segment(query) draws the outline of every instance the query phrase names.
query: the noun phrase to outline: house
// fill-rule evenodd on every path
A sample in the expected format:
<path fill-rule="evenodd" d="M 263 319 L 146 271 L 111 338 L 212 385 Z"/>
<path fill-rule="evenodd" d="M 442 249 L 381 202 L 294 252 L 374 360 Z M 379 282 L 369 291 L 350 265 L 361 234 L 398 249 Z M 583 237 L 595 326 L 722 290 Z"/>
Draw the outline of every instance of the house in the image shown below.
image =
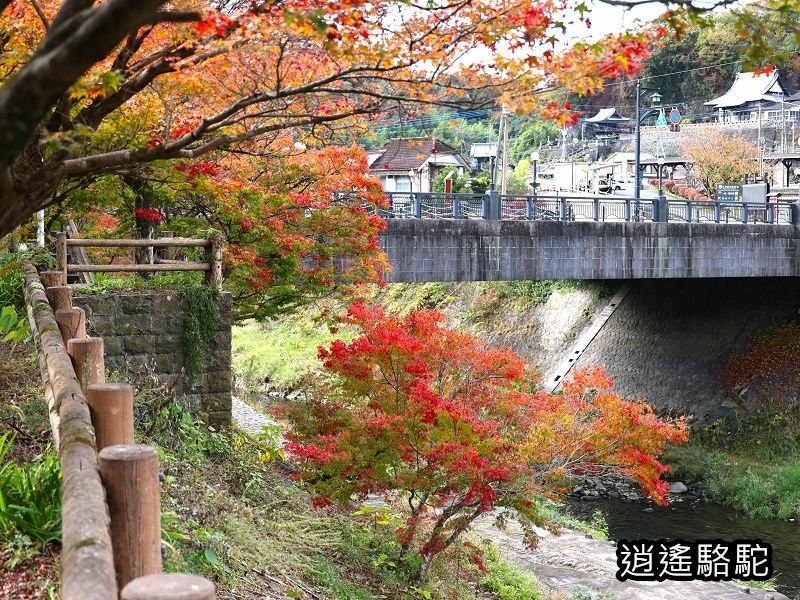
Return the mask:
<path fill-rule="evenodd" d="M 746 123 L 762 121 L 775 121 L 785 119 L 786 101 L 790 98 L 777 71 L 775 70 L 768 73 L 746 72 L 737 74 L 736 78 L 731 87 L 724 95 L 704 103 L 704 105 L 717 110 L 717 120 L 721 123 Z"/>
<path fill-rule="evenodd" d="M 587 176 L 591 187 L 596 190 L 599 189 L 601 182 L 606 180 L 610 177 L 613 181 L 619 184 L 630 187 L 635 179 L 635 153 L 631 152 L 615 152 L 608 156 L 605 160 L 594 163 L 588 167 L 588 171 Z M 639 157 L 642 161 L 655 158 L 652 154 L 641 152 Z M 644 176 L 648 175 L 644 172 Z"/>
<path fill-rule="evenodd" d="M 370 175 L 380 178 L 383 187 L 386 192 L 430 192 L 437 177 L 444 169 L 455 167 L 460 174 L 469 169 L 468 161 L 454 148 L 432 137 L 422 137 L 418 138 L 393 138 L 380 148 L 367 153 Z"/>
<path fill-rule="evenodd" d="M 537 190 L 541 193 L 547 193 L 555 191 L 587 191 L 589 186 L 589 163 L 581 161 L 577 162 L 554 162 L 545 164 L 538 168 L 536 176 L 538 185 Z M 531 168 L 531 181 L 533 177 L 533 172 Z"/>
<path fill-rule="evenodd" d="M 497 156 L 498 150 L 498 142 L 482 142 L 480 143 L 474 143 L 471 145 L 470 152 L 471 166 L 475 169 L 479 170 L 488 165 L 490 168 Z"/>

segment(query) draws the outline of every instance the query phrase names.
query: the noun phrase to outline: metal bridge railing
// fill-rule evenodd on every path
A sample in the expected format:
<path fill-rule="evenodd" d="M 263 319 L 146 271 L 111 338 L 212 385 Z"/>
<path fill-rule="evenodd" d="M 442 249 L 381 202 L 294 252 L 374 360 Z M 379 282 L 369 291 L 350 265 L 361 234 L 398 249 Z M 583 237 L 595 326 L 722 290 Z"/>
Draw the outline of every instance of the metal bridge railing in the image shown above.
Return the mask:
<path fill-rule="evenodd" d="M 668 199 L 609 196 L 547 194 L 531 195 L 501 195 L 491 191 L 485 194 L 451 193 L 390 192 L 386 194 L 389 204 L 378 213 L 387 218 L 447 218 L 521 220 L 625 222 L 651 221 L 697 223 L 787 224 L 800 223 L 800 204 L 783 202 L 757 203 L 727 203 Z"/>

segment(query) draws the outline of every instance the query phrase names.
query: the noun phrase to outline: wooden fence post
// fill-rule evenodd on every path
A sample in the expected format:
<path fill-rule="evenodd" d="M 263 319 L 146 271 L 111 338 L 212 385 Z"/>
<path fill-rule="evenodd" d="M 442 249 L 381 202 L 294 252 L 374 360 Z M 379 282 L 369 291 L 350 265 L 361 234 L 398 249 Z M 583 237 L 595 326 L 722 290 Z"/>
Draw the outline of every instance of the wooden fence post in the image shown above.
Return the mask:
<path fill-rule="evenodd" d="M 222 241 L 218 234 L 211 238 L 211 258 L 210 269 L 207 273 L 206 282 L 221 289 L 222 283 Z"/>
<path fill-rule="evenodd" d="M 111 537 L 118 585 L 120 590 L 137 577 L 161 573 L 160 506 L 159 462 L 155 448 L 144 445 L 117 445 L 104 448 L 99 454 L 99 470 L 106 489 L 111 525 Z M 156 596 L 152 596 L 145 596 L 151 600 Z"/>
<path fill-rule="evenodd" d="M 174 248 L 170 246 L 160 248 L 159 253 L 159 258 L 166 260 L 173 260 L 174 256 Z M 170 231 L 162 231 L 159 238 L 174 238 L 174 232 Z"/>
<path fill-rule="evenodd" d="M 63 270 L 58 271 L 44 271 L 40 273 L 40 280 L 44 287 L 47 288 L 57 286 L 62 286 L 66 285 L 65 275 Z"/>
<path fill-rule="evenodd" d="M 89 385 L 84 391 L 89 405 L 96 436 L 96 443 L 98 451 L 109 446 L 130 444 L 134 444 L 133 406 L 133 387 L 123 383 L 98 383 Z"/>
<path fill-rule="evenodd" d="M 65 347 L 70 339 L 86 337 L 85 312 L 79 308 L 69 308 L 67 309 L 60 309 L 53 312 L 64 342 Z"/>
<path fill-rule="evenodd" d="M 58 267 L 63 274 L 63 283 L 60 285 L 66 285 L 68 281 L 67 265 L 68 261 L 67 240 L 67 236 L 66 232 L 58 232 L 56 235 L 56 255 Z"/>
<path fill-rule="evenodd" d="M 72 360 L 75 373 L 82 390 L 86 391 L 91 384 L 105 384 L 104 343 L 102 338 L 68 339 L 67 346 L 67 351 Z"/>
<path fill-rule="evenodd" d="M 121 594 L 121 600 L 215 600 L 215 588 L 212 582 L 200 576 L 175 573 L 151 575 L 138 578 L 126 585 Z"/>
<path fill-rule="evenodd" d="M 72 287 L 61 285 L 59 286 L 55 286 L 47 287 L 45 291 L 46 296 L 53 310 L 53 311 L 72 308 Z"/>

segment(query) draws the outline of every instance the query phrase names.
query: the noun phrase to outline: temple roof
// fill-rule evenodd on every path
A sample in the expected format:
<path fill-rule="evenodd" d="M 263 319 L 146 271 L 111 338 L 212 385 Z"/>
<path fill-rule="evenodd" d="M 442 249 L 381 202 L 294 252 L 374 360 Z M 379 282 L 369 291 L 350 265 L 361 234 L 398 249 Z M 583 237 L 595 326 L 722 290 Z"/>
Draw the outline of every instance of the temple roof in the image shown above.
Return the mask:
<path fill-rule="evenodd" d="M 785 95 L 785 91 L 781 84 L 778 72 L 774 70 L 768 73 L 745 72 L 737 74 L 736 78 L 730 89 L 724 95 L 703 104 L 716 108 L 730 108 L 739 107 L 751 102 L 767 101 L 772 102 L 778 101 Z"/>
<path fill-rule="evenodd" d="M 613 107 L 609 108 L 600 109 L 595 116 L 585 119 L 585 122 L 599 124 L 626 124 L 632 120 L 617 113 L 617 109 Z"/>

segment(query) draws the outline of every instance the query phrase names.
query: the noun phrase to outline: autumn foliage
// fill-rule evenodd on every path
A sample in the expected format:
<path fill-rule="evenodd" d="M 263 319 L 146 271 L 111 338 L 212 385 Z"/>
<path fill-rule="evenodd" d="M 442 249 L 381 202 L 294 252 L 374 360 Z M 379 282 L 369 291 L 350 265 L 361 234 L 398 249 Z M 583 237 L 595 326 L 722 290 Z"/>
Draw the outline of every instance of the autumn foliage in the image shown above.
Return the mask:
<path fill-rule="evenodd" d="M 759 155 L 758 145 L 738 135 L 731 135 L 721 131 L 715 131 L 693 140 L 686 145 L 685 152 L 693 164 L 699 180 L 708 196 L 715 197 L 717 186 L 721 184 L 737 184 L 741 182 L 745 175 L 751 174 L 757 171 L 756 159 Z M 687 187 L 685 194 L 689 191 Z"/>
<path fill-rule="evenodd" d="M 721 381 L 724 392 L 732 397 L 747 389 L 751 389 L 751 396 L 761 405 L 750 408 L 765 408 L 764 403 L 772 408 L 784 410 L 796 397 L 797 391 L 800 387 L 800 323 L 787 323 L 760 333 L 753 339 L 749 350 L 734 353 L 727 358 L 721 372 Z"/>
<path fill-rule="evenodd" d="M 422 579 L 435 556 L 452 545 L 477 517 L 492 511 L 497 519 L 518 518 L 531 545 L 536 541 L 532 525 L 547 525 L 531 500 L 563 491 L 570 475 L 623 473 L 638 481 L 651 497 L 663 504 L 668 485 L 659 478 L 669 469 L 656 458 L 668 442 L 686 441 L 684 423 L 660 421 L 646 404 L 622 400 L 601 368 L 579 371 L 561 394 L 550 395 L 536 388 L 537 379 L 519 356 L 506 349 L 491 348 L 470 334 L 446 328 L 439 312 L 415 311 L 405 317 L 387 315 L 380 309 L 354 302 L 343 322 L 361 334 L 349 343 L 338 341 L 319 352 L 328 377 L 308 399 L 296 401 L 280 410 L 292 425 L 286 447 L 303 468 L 302 475 L 321 504 L 378 494 L 402 499 L 409 507 L 408 519 L 397 533 L 404 552 L 415 550 L 422 558 L 419 575 Z"/>

